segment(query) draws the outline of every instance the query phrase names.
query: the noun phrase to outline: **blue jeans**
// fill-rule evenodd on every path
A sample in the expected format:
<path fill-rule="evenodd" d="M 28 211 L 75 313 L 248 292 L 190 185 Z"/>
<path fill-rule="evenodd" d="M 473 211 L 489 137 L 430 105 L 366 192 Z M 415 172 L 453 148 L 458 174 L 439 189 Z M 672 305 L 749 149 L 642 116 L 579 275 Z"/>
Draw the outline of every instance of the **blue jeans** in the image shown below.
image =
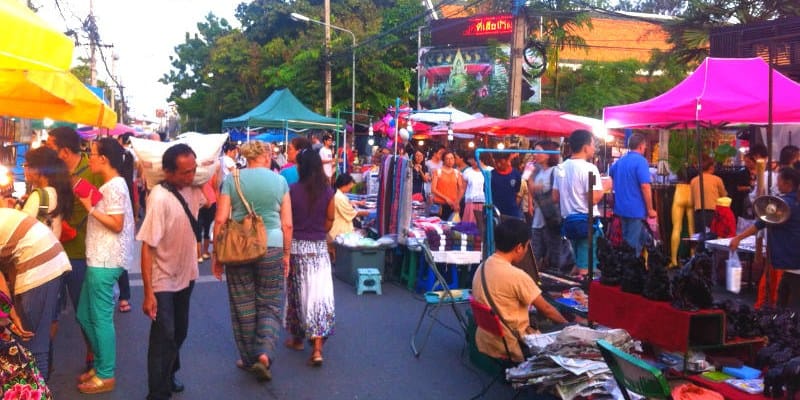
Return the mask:
<path fill-rule="evenodd" d="M 148 350 L 148 400 L 164 400 L 171 398 L 172 378 L 176 371 L 180 368 L 179 351 L 187 335 L 188 330 L 190 297 L 194 284 L 193 280 L 188 287 L 177 292 L 156 292 L 157 310 L 156 318 L 151 325 Z"/>
<path fill-rule="evenodd" d="M 644 220 L 640 218 L 636 218 L 620 217 L 621 221 L 622 234 L 623 238 L 629 245 L 635 249 L 636 254 L 640 254 L 644 243 Z"/>
<path fill-rule="evenodd" d="M 48 282 L 25 292 L 14 296 L 14 303 L 24 329 L 33 332 L 34 336 L 27 342 L 21 342 L 30 350 L 43 377 L 48 378 L 49 374 L 50 357 L 49 353 L 51 344 L 50 329 L 52 318 L 58 303 L 58 295 L 61 282 L 61 278 L 55 278 Z"/>

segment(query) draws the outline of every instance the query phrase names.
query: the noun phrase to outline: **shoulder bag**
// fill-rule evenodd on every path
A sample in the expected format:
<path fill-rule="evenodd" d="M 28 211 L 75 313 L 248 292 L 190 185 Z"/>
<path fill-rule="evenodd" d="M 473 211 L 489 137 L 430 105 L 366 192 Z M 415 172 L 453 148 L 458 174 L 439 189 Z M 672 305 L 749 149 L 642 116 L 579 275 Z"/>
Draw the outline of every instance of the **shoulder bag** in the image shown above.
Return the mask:
<path fill-rule="evenodd" d="M 546 226 L 550 228 L 557 228 L 561 226 L 562 220 L 560 210 L 560 205 L 554 201 L 552 193 L 554 180 L 555 169 L 551 169 L 550 174 L 550 190 L 541 192 L 534 191 L 534 199 L 542 214 Z"/>
<path fill-rule="evenodd" d="M 518 331 L 510 326 L 503 317 L 498 308 L 495 304 L 488 290 L 485 275 L 485 262 L 480 266 L 481 272 L 481 276 L 483 291 L 487 301 L 492 311 L 506 328 L 510 331 L 517 341 L 523 356 L 527 360 L 532 355 L 528 346 L 524 341 Z"/>
<path fill-rule="evenodd" d="M 255 213 L 246 199 L 242 191 L 238 169 L 233 169 L 232 174 L 237 193 L 248 213 L 240 223 L 232 219 L 232 208 L 228 220 L 222 225 L 220 230 L 214 239 L 214 248 L 217 261 L 227 266 L 246 264 L 254 262 L 264 257 L 267 252 L 267 238 L 265 225 L 261 216 Z"/>

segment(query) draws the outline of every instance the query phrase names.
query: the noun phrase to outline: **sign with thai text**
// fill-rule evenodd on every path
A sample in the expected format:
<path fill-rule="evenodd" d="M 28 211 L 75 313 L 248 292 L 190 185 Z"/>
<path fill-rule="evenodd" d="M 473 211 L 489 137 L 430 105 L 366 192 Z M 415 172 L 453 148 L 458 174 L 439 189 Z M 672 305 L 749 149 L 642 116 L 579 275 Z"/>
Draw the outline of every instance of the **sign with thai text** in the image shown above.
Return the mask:
<path fill-rule="evenodd" d="M 462 18 L 449 18 L 430 21 L 431 44 L 435 46 L 459 45 L 478 46 L 487 44 L 492 40 L 501 43 L 509 43 L 511 38 L 513 17 L 509 14 L 502 14 L 498 15 L 479 15 Z"/>

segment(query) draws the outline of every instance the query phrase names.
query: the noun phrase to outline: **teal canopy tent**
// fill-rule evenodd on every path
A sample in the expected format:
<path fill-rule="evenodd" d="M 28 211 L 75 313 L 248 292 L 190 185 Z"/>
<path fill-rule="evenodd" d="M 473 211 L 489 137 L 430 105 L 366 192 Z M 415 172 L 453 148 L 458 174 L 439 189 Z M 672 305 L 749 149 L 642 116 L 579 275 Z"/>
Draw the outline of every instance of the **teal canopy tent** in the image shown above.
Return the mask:
<path fill-rule="evenodd" d="M 223 120 L 222 128 L 240 128 L 244 127 L 255 128 L 279 128 L 296 130 L 303 129 L 336 129 L 338 125 L 337 119 L 323 116 L 315 113 L 302 104 L 292 93 L 289 89 L 281 89 L 273 92 L 265 101 L 246 113 L 238 117 Z"/>

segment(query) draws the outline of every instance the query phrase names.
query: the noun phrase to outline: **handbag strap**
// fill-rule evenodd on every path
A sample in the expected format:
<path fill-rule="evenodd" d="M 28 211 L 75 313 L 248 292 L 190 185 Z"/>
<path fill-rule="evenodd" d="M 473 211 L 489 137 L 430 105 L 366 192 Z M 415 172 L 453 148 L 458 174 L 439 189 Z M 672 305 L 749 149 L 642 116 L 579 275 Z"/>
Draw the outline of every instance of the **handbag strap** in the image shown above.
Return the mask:
<path fill-rule="evenodd" d="M 486 265 L 485 262 L 480 265 L 482 285 L 483 291 L 486 298 L 492 311 L 498 318 L 502 322 L 504 326 L 510 330 L 518 342 L 522 342 L 522 338 L 516 330 L 510 327 L 510 326 L 503 317 L 490 294 L 487 287 L 487 283 L 485 275 L 485 267 Z"/>
<path fill-rule="evenodd" d="M 248 201 L 247 201 L 241 188 L 240 176 L 240 172 L 238 168 L 235 168 L 232 172 L 235 187 L 240 199 L 242 202 L 246 210 L 249 215 L 253 215 L 254 211 Z"/>
<path fill-rule="evenodd" d="M 198 243 L 202 241 L 201 227 L 196 217 L 192 213 L 189 208 L 188 205 L 183 197 L 174 186 L 163 180 L 160 184 L 176 197 L 182 206 L 185 212 L 188 217 Z"/>

